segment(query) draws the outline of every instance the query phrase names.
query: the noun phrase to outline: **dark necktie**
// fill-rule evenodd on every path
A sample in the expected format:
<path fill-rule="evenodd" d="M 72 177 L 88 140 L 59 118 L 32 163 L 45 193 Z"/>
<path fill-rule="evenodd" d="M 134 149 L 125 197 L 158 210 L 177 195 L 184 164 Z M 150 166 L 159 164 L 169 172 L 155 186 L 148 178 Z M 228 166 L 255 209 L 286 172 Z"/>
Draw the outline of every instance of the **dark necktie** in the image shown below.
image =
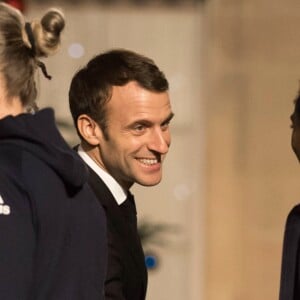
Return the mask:
<path fill-rule="evenodd" d="M 129 191 L 126 199 L 120 206 L 125 217 L 135 228 L 137 225 L 137 215 L 136 208 L 135 204 L 134 197 Z"/>

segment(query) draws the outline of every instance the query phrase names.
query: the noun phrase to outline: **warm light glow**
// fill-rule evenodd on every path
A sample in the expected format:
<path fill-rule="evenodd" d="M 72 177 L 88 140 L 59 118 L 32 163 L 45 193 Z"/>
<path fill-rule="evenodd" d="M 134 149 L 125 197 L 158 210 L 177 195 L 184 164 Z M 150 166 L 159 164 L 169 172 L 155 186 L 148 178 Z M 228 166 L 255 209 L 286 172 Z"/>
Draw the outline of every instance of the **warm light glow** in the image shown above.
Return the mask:
<path fill-rule="evenodd" d="M 77 43 L 74 43 L 69 46 L 68 52 L 70 56 L 70 57 L 75 58 L 79 58 L 83 56 L 85 51 L 83 46 L 81 44 Z"/>

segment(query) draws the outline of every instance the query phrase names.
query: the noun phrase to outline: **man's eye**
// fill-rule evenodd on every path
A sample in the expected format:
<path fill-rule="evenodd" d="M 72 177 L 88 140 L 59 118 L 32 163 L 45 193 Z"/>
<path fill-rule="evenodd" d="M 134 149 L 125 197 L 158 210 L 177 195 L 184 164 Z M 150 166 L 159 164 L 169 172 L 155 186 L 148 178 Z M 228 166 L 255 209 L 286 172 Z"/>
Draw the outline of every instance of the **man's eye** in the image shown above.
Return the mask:
<path fill-rule="evenodd" d="M 165 130 L 169 128 L 169 126 L 170 122 L 165 122 L 167 123 L 163 123 L 161 126 L 162 130 Z"/>
<path fill-rule="evenodd" d="M 134 125 L 134 130 L 137 131 L 143 131 L 145 128 L 145 126 L 140 124 L 135 126 Z"/>

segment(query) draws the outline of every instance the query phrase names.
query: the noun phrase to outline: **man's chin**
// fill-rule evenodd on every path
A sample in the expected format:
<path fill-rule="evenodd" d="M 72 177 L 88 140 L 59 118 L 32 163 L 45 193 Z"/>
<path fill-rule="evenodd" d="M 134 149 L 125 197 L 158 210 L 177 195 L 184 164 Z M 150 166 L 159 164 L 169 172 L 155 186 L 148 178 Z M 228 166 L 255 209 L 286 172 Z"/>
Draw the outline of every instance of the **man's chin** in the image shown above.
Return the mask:
<path fill-rule="evenodd" d="M 300 156 L 298 152 L 298 155 L 296 151 L 295 154 L 298 161 L 299 164 L 300 162 Z"/>
<path fill-rule="evenodd" d="M 293 146 L 293 143 L 292 145 L 292 149 L 294 153 L 295 154 L 298 161 L 300 164 L 300 154 L 298 150 Z"/>
<path fill-rule="evenodd" d="M 154 180 L 142 180 L 137 182 L 138 184 L 142 186 L 149 187 L 157 185 L 161 182 L 161 178 Z"/>

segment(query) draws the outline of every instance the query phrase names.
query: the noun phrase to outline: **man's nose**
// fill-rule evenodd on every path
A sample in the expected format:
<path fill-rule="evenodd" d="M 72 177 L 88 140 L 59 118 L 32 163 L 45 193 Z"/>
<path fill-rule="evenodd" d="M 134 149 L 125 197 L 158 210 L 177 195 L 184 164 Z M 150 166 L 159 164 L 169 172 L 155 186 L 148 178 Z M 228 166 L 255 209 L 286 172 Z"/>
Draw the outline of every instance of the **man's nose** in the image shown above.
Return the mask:
<path fill-rule="evenodd" d="M 164 131 L 160 128 L 158 129 L 154 129 L 152 133 L 150 139 L 148 143 L 148 147 L 149 149 L 158 153 L 162 154 L 162 155 L 167 153 L 169 149 L 170 143 L 170 134 L 169 130 Z"/>

